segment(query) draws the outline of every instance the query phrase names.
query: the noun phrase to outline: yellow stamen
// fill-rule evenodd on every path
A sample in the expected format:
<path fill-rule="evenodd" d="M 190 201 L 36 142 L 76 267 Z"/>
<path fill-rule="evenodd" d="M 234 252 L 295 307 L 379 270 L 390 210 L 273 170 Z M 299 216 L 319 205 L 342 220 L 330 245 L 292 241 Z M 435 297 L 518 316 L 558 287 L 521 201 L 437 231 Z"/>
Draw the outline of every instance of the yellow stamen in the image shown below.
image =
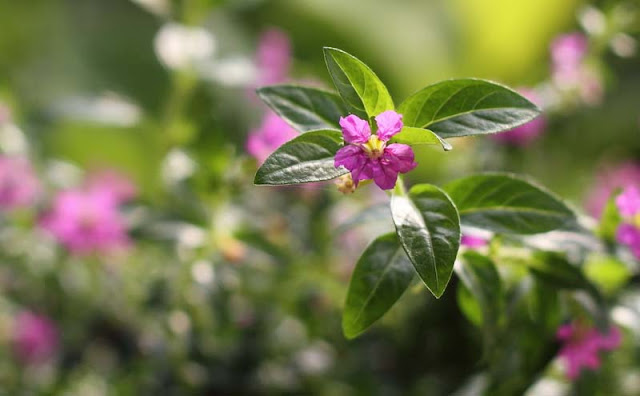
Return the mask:
<path fill-rule="evenodd" d="M 386 144 L 377 137 L 379 136 L 372 134 L 368 142 L 362 145 L 362 147 L 369 158 L 376 159 L 382 156 Z"/>

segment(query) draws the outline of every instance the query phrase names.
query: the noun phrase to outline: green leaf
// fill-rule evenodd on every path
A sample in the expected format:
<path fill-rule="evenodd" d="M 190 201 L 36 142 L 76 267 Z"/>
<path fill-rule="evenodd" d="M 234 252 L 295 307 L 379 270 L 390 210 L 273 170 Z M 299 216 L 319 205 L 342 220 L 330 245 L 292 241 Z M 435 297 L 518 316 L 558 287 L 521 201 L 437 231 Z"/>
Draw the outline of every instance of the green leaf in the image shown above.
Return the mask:
<path fill-rule="evenodd" d="M 426 184 L 413 186 L 407 195 L 399 195 L 395 192 L 391 200 L 391 206 L 392 216 L 400 242 L 422 280 L 435 297 L 439 298 L 443 293 L 450 279 L 460 242 L 460 227 L 458 213 L 453 203 L 447 195 L 437 187 Z"/>
<path fill-rule="evenodd" d="M 456 273 L 462 282 L 475 298 L 479 305 L 482 313 L 482 324 L 486 331 L 496 333 L 503 310 L 504 298 L 501 280 L 497 270 L 493 262 L 488 258 L 474 251 L 467 251 L 461 257 L 460 264 L 455 267 Z"/>
<path fill-rule="evenodd" d="M 613 295 L 623 287 L 629 280 L 632 276 L 630 269 L 622 262 L 613 257 L 596 254 L 592 254 L 587 259 L 584 266 L 584 272 L 586 277 L 607 295 Z"/>
<path fill-rule="evenodd" d="M 349 114 L 347 107 L 339 96 L 333 93 L 313 88 L 290 85 L 275 85 L 259 88 L 257 92 L 261 99 L 281 117 L 289 123 L 292 127 L 301 132 L 325 129 L 335 129 L 340 130 L 339 121 L 340 117 Z"/>
<path fill-rule="evenodd" d="M 341 132 L 333 130 L 322 130 L 305 133 L 284 144 L 268 157 L 262 166 L 258 169 L 253 183 L 259 185 L 284 185 L 323 181 L 333 179 L 349 172 L 345 169 L 334 167 L 334 157 L 336 153 L 342 146 L 342 139 Z"/>
<path fill-rule="evenodd" d="M 443 138 L 494 133 L 509 130 L 525 123 L 536 117 L 540 112 L 538 107 L 516 92 L 502 85 L 489 81 L 477 79 L 454 79 L 440 82 L 427 87 L 407 98 L 399 107 L 398 112 L 402 114 L 405 125 L 421 128 L 428 128 Z"/>
<path fill-rule="evenodd" d="M 395 232 L 379 237 L 370 244 L 359 259 L 351 279 L 342 318 L 343 332 L 347 338 L 354 338 L 364 331 L 387 312 L 401 296 L 408 287 L 415 276 L 415 272 L 397 239 Z"/>
<path fill-rule="evenodd" d="M 546 252 L 541 252 L 536 254 L 536 258 L 528 264 L 531 272 L 539 278 L 558 287 L 566 289 L 578 289 L 593 290 L 593 286 L 587 279 L 578 267 L 568 262 L 561 254 Z"/>
<path fill-rule="evenodd" d="M 457 286 L 456 294 L 458 306 L 463 315 L 475 326 L 480 327 L 482 326 L 483 318 L 482 309 L 479 302 L 465 285 L 464 283 L 460 282 Z"/>
<path fill-rule="evenodd" d="M 619 226 L 622 221 L 622 217 L 620 215 L 615 201 L 622 189 L 616 189 L 608 199 L 602 214 L 597 231 L 598 236 L 608 241 L 615 241 L 616 233 Z"/>
<path fill-rule="evenodd" d="M 575 220 L 575 215 L 562 201 L 546 190 L 527 181 L 510 174 L 494 173 L 489 173 L 466 177 L 452 182 L 444 187 L 458 208 L 461 220 L 463 224 L 502 233 L 531 234 L 551 231 L 559 228 Z"/>
<path fill-rule="evenodd" d="M 448 151 L 452 149 L 452 146 L 430 130 L 426 129 L 411 127 L 404 127 L 401 131 L 391 139 L 391 143 L 402 143 L 411 145 L 434 144 L 438 144 L 442 146 L 444 150 Z"/>
<path fill-rule="evenodd" d="M 387 110 L 393 110 L 394 106 L 393 101 L 387 89 L 374 72 L 365 64 L 353 56 L 341 50 L 333 48 L 325 47 L 324 50 L 325 59 L 329 72 L 340 95 L 346 103 L 354 109 L 360 111 L 357 115 L 362 115 L 361 111 L 366 111 L 367 118 L 373 117 Z"/>

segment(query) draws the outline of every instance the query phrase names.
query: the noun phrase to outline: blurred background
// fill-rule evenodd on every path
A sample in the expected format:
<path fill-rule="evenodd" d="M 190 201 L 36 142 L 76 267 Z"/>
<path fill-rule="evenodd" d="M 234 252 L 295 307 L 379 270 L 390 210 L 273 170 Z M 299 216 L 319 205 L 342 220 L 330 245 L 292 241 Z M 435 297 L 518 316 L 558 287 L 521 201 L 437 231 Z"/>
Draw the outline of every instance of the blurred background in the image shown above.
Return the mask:
<path fill-rule="evenodd" d="M 485 358 L 479 329 L 459 309 L 455 283 L 438 302 L 417 283 L 379 323 L 357 340 L 345 341 L 340 328 L 341 310 L 353 265 L 368 242 L 387 229 L 385 195 L 368 185 L 345 197 L 330 183 L 298 187 L 266 188 L 252 186 L 253 176 L 261 160 L 295 134 L 263 105 L 253 91 L 259 86 L 288 81 L 333 89 L 323 61 L 322 46 L 343 48 L 374 68 L 397 102 L 428 84 L 454 77 L 485 77 L 518 89 L 545 110 L 541 118 L 504 135 L 453 140 L 454 151 L 444 153 L 432 147 L 417 148 L 419 166 L 407 181 L 440 184 L 475 171 L 502 170 L 531 175 L 587 216 L 598 218 L 612 190 L 640 182 L 640 59 L 638 55 L 639 5 L 636 1 L 520 0 L 349 0 L 83 0 L 0 1 L 0 382 L 0 394 L 97 395 L 182 394 L 232 395 L 241 394 L 410 395 L 481 394 Z M 539 354 L 529 356 L 525 347 L 508 346 L 503 362 L 520 370 L 511 376 L 515 386 L 492 394 L 566 394 L 588 388 L 596 394 L 640 394 L 637 336 L 629 337 L 585 388 L 570 385 L 552 361 L 557 347 L 552 332 L 531 325 L 531 308 L 526 301 L 514 325 L 523 330 L 519 338 Z M 635 293 L 615 302 L 635 301 L 627 313 L 640 310 Z"/>

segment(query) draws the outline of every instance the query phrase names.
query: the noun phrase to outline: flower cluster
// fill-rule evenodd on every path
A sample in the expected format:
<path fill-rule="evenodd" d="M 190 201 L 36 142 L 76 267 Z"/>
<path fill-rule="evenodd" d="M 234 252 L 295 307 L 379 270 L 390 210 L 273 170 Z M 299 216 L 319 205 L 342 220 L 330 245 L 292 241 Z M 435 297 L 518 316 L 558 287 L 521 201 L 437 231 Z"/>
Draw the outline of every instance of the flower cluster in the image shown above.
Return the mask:
<path fill-rule="evenodd" d="M 634 186 L 625 189 L 616 199 L 616 203 L 618 210 L 624 221 L 618 228 L 616 237 L 619 242 L 629 247 L 636 258 L 640 259 L 640 190 Z"/>
<path fill-rule="evenodd" d="M 595 370 L 599 368 L 601 364 L 599 353 L 601 351 L 610 351 L 616 348 L 620 345 L 622 336 L 620 330 L 615 327 L 611 327 L 607 333 L 603 333 L 596 329 L 585 325 L 580 322 L 572 322 L 562 326 L 557 330 L 556 337 L 564 344 L 559 352 L 559 356 L 565 364 L 567 376 L 573 380 L 577 379 L 584 368 Z"/>
<path fill-rule="evenodd" d="M 392 110 L 388 110 L 376 116 L 377 132 L 372 133 L 369 123 L 353 114 L 340 119 L 345 146 L 336 153 L 334 163 L 336 167 L 343 166 L 350 171 L 353 181 L 356 187 L 359 181 L 371 179 L 382 189 L 386 190 L 394 188 L 399 173 L 405 173 L 415 168 L 417 164 L 414 160 L 414 152 L 410 146 L 396 143 L 388 144 L 389 140 L 403 129 L 402 115 Z"/>
<path fill-rule="evenodd" d="M 13 326 L 13 349 L 16 356 L 22 363 L 29 364 L 37 364 L 45 362 L 53 356 L 58 347 L 59 341 L 59 335 L 57 327 L 53 321 L 46 316 L 27 311 L 22 311 L 16 317 Z"/>

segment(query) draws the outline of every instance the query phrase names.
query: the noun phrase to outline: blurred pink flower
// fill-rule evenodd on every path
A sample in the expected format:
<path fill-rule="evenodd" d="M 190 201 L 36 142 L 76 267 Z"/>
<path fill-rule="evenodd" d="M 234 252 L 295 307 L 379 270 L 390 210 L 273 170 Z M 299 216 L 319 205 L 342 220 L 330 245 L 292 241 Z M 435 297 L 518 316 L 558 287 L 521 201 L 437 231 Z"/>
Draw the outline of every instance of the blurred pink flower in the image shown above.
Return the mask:
<path fill-rule="evenodd" d="M 619 188 L 626 188 L 630 186 L 640 187 L 640 164 L 632 162 L 627 162 L 614 166 L 610 166 L 606 167 L 599 172 L 596 177 L 595 185 L 588 194 L 585 205 L 588 213 L 592 216 L 596 218 L 600 217 L 605 206 L 612 193 Z"/>
<path fill-rule="evenodd" d="M 295 130 L 274 112 L 270 111 L 266 114 L 260 126 L 250 132 L 249 136 L 246 143 L 246 151 L 255 158 L 259 163 L 263 163 L 270 154 L 283 144 L 297 136 L 298 134 Z"/>
<path fill-rule="evenodd" d="M 484 238 L 479 237 L 470 235 L 462 235 L 461 240 L 461 245 L 471 249 L 476 249 L 481 248 L 487 245 L 488 245 L 488 240 Z"/>
<path fill-rule="evenodd" d="M 618 347 L 621 342 L 622 335 L 619 329 L 615 327 L 611 327 L 607 333 L 602 333 L 594 328 L 586 327 L 582 324 L 577 322 L 573 322 L 561 326 L 557 331 L 556 338 L 564 343 L 559 352 L 560 359 L 564 361 L 568 376 L 572 381 L 578 378 L 583 369 L 597 370 L 601 364 L 600 358 L 598 354 L 601 351 L 609 351 Z"/>
<path fill-rule="evenodd" d="M 587 53 L 588 47 L 588 41 L 586 36 L 581 33 L 575 32 L 557 36 L 552 42 L 550 46 L 552 65 L 555 70 L 570 70 L 578 68 L 582 63 Z"/>
<path fill-rule="evenodd" d="M 91 190 L 102 190 L 107 194 L 111 194 L 116 202 L 123 203 L 128 201 L 136 197 L 138 193 L 138 190 L 136 186 L 132 181 L 122 174 L 114 170 L 106 169 L 90 174 L 87 181 L 87 187 Z"/>
<path fill-rule="evenodd" d="M 118 202 L 113 193 L 104 189 L 89 189 L 85 190 L 71 190 L 60 192 L 56 197 L 51 210 L 41 219 L 41 226 L 55 236 L 57 240 L 74 254 L 107 253 L 116 251 L 127 247 L 129 243 L 125 222 L 118 209 Z"/>
<path fill-rule="evenodd" d="M 23 157 L 0 156 L 0 209 L 12 209 L 27 206 L 34 203 L 37 198 L 41 188 L 39 180 L 37 179 L 29 162 Z"/>
<path fill-rule="evenodd" d="M 618 242 L 629 247 L 636 258 L 640 259 L 640 190 L 634 186 L 629 186 L 616 199 L 616 205 L 620 214 L 623 219 L 623 223 L 619 226 L 616 234 L 616 238 Z"/>
<path fill-rule="evenodd" d="M 14 352 L 20 361 L 27 364 L 33 364 L 42 363 L 52 358 L 58 348 L 59 340 L 59 336 L 57 328 L 54 322 L 46 316 L 40 315 L 28 311 L 24 311 L 19 313 L 15 319 L 13 330 L 13 348 Z"/>
<path fill-rule="evenodd" d="M 418 166 L 414 159 L 414 153 L 411 147 L 405 144 L 392 143 L 387 146 L 387 142 L 403 128 L 402 115 L 392 110 L 388 110 L 379 114 L 375 118 L 377 125 L 377 134 L 372 134 L 368 121 L 361 119 L 353 114 L 340 119 L 345 145 L 336 153 L 334 163 L 336 167 L 343 166 L 351 172 L 353 181 L 356 186 L 362 180 L 373 179 L 376 185 L 384 190 L 392 189 L 395 185 L 399 173 L 406 173 Z"/>
<path fill-rule="evenodd" d="M 546 127 L 546 121 L 543 116 L 539 116 L 525 124 L 503 133 L 499 133 L 490 135 L 493 140 L 506 144 L 516 146 L 526 146 L 536 139 L 537 137 L 543 133 Z M 525 97 L 535 104 L 541 106 L 541 101 L 533 89 L 523 88 L 518 91 Z"/>
<path fill-rule="evenodd" d="M 288 35 L 282 31 L 277 29 L 270 29 L 262 33 L 260 39 L 256 56 L 257 70 L 258 68 L 257 86 L 271 85 L 284 82 L 288 76 L 291 63 L 291 44 Z"/>

